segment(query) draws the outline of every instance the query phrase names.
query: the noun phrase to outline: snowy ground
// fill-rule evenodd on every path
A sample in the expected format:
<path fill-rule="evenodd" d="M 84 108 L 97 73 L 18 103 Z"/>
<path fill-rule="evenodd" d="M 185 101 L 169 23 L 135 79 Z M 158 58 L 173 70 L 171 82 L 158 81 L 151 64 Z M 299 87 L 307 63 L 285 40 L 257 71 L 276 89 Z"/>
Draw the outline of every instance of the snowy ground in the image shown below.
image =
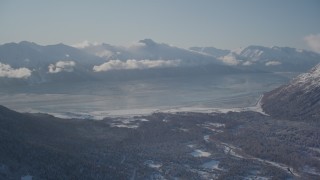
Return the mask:
<path fill-rule="evenodd" d="M 211 153 L 203 151 L 199 149 L 194 150 L 191 154 L 192 156 L 197 157 L 207 157 L 211 156 Z"/>

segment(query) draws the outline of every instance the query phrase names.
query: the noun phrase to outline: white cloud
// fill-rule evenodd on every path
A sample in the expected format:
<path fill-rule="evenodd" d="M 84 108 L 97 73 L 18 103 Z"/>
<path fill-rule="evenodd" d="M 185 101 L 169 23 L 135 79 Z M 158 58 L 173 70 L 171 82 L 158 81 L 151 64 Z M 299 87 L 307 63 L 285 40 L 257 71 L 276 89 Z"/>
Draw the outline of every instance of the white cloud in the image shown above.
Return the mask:
<path fill-rule="evenodd" d="M 230 54 L 219 58 L 218 59 L 222 60 L 225 64 L 230 65 L 238 65 L 239 63 L 239 62 L 236 58 L 236 57 Z"/>
<path fill-rule="evenodd" d="M 169 67 L 175 67 L 179 65 L 180 64 L 180 60 L 138 60 L 130 59 L 126 61 L 115 60 L 111 60 L 98 66 L 94 66 L 93 69 L 95 72 L 108 71 L 112 70 L 131 69 L 146 69 L 150 68 Z"/>
<path fill-rule="evenodd" d="M 9 65 L 0 63 L 0 77 L 15 78 L 28 78 L 30 76 L 32 71 L 27 68 L 22 68 L 14 69 Z"/>
<path fill-rule="evenodd" d="M 304 40 L 310 48 L 314 51 L 318 53 L 320 53 L 320 33 L 315 35 L 313 34 L 311 34 L 305 37 L 304 36 Z"/>
<path fill-rule="evenodd" d="M 86 40 L 84 41 L 70 46 L 81 49 L 91 46 L 96 46 L 100 44 L 98 42 L 94 42 L 92 43 Z"/>
<path fill-rule="evenodd" d="M 254 63 L 250 61 L 246 61 L 241 65 L 245 66 L 249 66 L 253 64 Z"/>
<path fill-rule="evenodd" d="M 278 61 L 269 61 L 264 64 L 267 66 L 272 66 L 281 65 L 282 63 Z"/>
<path fill-rule="evenodd" d="M 77 64 L 73 61 L 59 61 L 55 64 L 51 64 L 48 66 L 49 72 L 50 73 L 58 73 L 63 71 L 68 72 L 73 72 L 74 68 L 74 66 Z"/>

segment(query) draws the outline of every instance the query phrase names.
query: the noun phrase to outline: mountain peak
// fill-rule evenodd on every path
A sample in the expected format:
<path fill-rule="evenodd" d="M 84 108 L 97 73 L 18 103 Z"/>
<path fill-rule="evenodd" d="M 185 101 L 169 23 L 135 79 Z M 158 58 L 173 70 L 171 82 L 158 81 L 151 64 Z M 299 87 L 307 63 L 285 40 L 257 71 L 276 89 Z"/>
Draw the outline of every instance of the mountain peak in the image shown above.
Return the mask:
<path fill-rule="evenodd" d="M 38 45 L 36 43 L 27 41 L 22 41 L 20 42 L 19 43 L 19 44 L 24 45 Z"/>
<path fill-rule="evenodd" d="M 31 47 L 36 48 L 40 47 L 40 45 L 36 44 L 37 43 L 26 41 L 22 41 L 18 43 L 19 45 Z"/>
<path fill-rule="evenodd" d="M 151 39 L 147 39 L 149 38 L 142 40 L 141 40 L 138 42 L 146 44 L 148 46 L 155 46 L 157 43 Z"/>

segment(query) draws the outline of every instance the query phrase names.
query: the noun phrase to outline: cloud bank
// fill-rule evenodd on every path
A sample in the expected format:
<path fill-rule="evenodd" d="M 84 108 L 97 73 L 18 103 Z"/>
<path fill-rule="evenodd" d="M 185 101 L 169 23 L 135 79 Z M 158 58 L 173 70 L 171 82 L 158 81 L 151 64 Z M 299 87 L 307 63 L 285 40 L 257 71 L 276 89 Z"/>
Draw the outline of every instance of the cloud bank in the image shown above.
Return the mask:
<path fill-rule="evenodd" d="M 310 48 L 314 51 L 318 53 L 320 53 L 320 33 L 315 35 L 313 34 L 311 34 L 305 37 L 304 36 L 304 40 Z"/>
<path fill-rule="evenodd" d="M 14 69 L 9 65 L 0 63 L 0 77 L 15 78 L 28 78 L 30 76 L 32 71 L 27 68 L 22 68 Z"/>
<path fill-rule="evenodd" d="M 147 69 L 152 68 L 171 67 L 175 67 L 179 65 L 181 61 L 179 60 L 138 60 L 130 59 L 126 61 L 115 60 L 111 60 L 107 62 L 97 66 L 94 66 L 93 69 L 96 72 L 100 72 L 113 70 L 132 69 Z"/>
<path fill-rule="evenodd" d="M 49 72 L 50 73 L 57 73 L 65 71 L 66 72 L 73 72 L 74 68 L 74 66 L 77 64 L 73 61 L 59 61 L 55 64 L 51 64 L 48 66 Z"/>

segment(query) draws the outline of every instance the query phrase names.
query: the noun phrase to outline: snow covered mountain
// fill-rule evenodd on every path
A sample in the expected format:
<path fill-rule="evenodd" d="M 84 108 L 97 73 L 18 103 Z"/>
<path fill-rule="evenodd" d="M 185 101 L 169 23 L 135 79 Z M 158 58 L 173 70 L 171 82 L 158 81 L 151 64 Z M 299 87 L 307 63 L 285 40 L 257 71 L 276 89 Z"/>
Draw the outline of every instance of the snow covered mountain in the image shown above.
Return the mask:
<path fill-rule="evenodd" d="M 12 82 L 13 81 L 26 81 L 29 83 L 35 83 L 53 81 L 77 80 L 90 79 L 90 73 L 87 69 L 91 69 L 95 65 L 104 62 L 104 59 L 87 53 L 75 48 L 62 44 L 43 46 L 30 42 L 23 41 L 19 43 L 8 43 L 0 46 L 0 77 L 2 81 Z"/>
<path fill-rule="evenodd" d="M 309 71 L 298 76 L 294 79 L 287 85 L 281 87 L 265 94 L 262 101 L 263 105 L 262 106 L 265 112 L 269 114 L 273 115 L 277 117 L 284 118 L 299 120 L 307 121 L 312 120 L 320 120 L 320 64 L 318 64 Z"/>
<path fill-rule="evenodd" d="M 219 74 L 243 72 L 280 71 L 300 71 L 304 72 L 309 68 L 320 62 L 320 55 L 312 52 L 290 48 L 251 46 L 244 49 L 240 49 L 232 51 L 207 47 L 203 48 L 199 47 L 193 47 L 188 50 L 163 43 L 158 43 L 150 39 L 144 39 L 130 45 L 122 46 L 115 46 L 107 44 L 90 43 L 86 42 L 74 47 L 62 44 L 42 46 L 31 42 L 23 41 L 19 43 L 9 43 L 0 45 L 0 84 L 23 83 L 35 83 L 69 81 L 78 81 L 98 79 L 106 79 L 110 78 L 117 79 L 120 77 L 125 79 L 134 77 L 139 78 L 146 76 L 152 77 L 167 76 L 195 76 L 201 74 Z"/>
<path fill-rule="evenodd" d="M 152 77 L 157 76 L 167 76 L 186 75 L 203 74 L 203 72 L 213 73 L 238 72 L 234 67 L 230 67 L 225 65 L 215 58 L 211 56 L 161 43 L 157 43 L 150 39 L 145 39 L 129 46 L 114 46 L 106 44 L 92 44 L 88 43 L 83 46 L 77 48 L 62 44 L 43 46 L 31 42 L 9 43 L 0 46 L 0 84 L 15 84 L 52 82 L 69 81 L 77 81 L 99 79 L 110 79 L 127 78 L 148 76 Z"/>
<path fill-rule="evenodd" d="M 204 52 L 209 55 L 216 57 L 220 60 L 229 65 L 245 67 L 252 69 L 256 69 L 268 71 L 293 71 L 304 72 L 306 71 L 320 62 L 320 54 L 309 51 L 298 49 L 286 47 L 277 47 L 249 46 L 245 48 L 241 48 L 231 51 L 226 54 L 227 51 L 219 50 L 215 48 L 207 48 L 193 48 L 191 49 L 200 52 Z M 221 56 L 218 55 L 221 54 Z"/>
<path fill-rule="evenodd" d="M 124 46 L 115 46 L 107 44 L 89 44 L 86 46 L 78 47 L 86 52 L 93 54 L 100 57 L 103 57 L 108 60 L 118 60 L 125 61 L 129 59 L 134 60 L 182 60 L 186 63 L 195 64 L 208 63 L 212 63 L 221 64 L 221 62 L 215 58 L 206 54 L 200 53 L 195 51 L 191 51 L 186 49 L 180 48 L 163 43 L 158 43 L 150 39 L 144 39 L 130 45 Z"/>
<path fill-rule="evenodd" d="M 37 68 L 37 67 L 50 64 L 55 63 L 61 60 L 70 60 L 75 61 L 84 65 L 94 64 L 96 63 L 100 63 L 104 61 L 104 59 L 91 55 L 76 48 L 67 45 L 61 44 L 42 46 L 31 42 L 23 41 L 19 43 L 8 43 L 0 46 L 0 62 L 3 63 L 9 64 L 14 67 L 18 67 Z"/>

